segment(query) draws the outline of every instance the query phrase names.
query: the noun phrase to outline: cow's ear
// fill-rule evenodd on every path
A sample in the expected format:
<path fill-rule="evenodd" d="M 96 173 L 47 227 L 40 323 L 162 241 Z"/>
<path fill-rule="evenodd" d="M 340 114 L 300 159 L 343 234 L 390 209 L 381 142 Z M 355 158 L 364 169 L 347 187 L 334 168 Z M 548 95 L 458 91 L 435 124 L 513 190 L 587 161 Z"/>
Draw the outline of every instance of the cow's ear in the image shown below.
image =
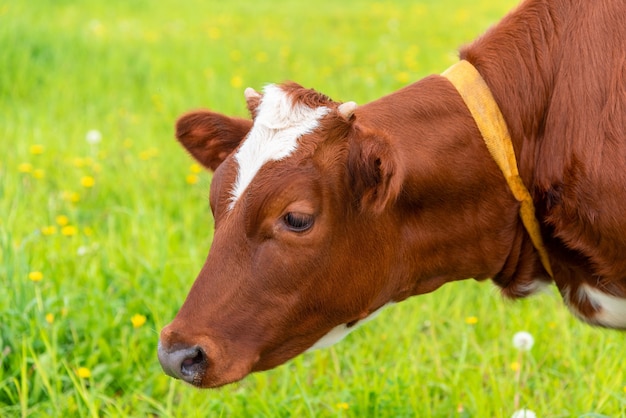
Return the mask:
<path fill-rule="evenodd" d="M 403 168 L 395 150 L 385 135 L 376 133 L 367 133 L 354 129 L 351 136 L 347 167 L 350 181 L 350 187 L 362 211 L 371 210 L 376 213 L 380 213 L 391 203 L 395 201 L 399 194 L 402 186 Z"/>
<path fill-rule="evenodd" d="M 179 118 L 176 124 L 176 137 L 182 145 L 199 163 L 213 171 L 236 149 L 252 127 L 252 120 L 230 117 L 214 112 L 201 110 L 185 114 Z"/>

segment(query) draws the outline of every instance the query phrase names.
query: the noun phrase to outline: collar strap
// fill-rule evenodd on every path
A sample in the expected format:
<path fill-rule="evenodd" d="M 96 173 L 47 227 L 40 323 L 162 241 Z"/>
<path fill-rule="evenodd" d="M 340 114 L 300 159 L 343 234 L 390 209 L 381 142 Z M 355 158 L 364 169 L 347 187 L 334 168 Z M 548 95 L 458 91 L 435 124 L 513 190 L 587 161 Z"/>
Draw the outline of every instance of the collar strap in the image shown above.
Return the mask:
<path fill-rule="evenodd" d="M 475 67 L 463 59 L 441 74 L 452 83 L 462 97 L 474 120 L 491 155 L 501 170 L 515 199 L 520 203 L 520 217 L 540 258 L 541 263 L 548 274 L 553 277 L 548 255 L 542 239 L 539 223 L 536 217 L 534 205 L 532 198 L 519 175 L 514 151 L 510 135 L 504 118 L 488 86 Z"/>

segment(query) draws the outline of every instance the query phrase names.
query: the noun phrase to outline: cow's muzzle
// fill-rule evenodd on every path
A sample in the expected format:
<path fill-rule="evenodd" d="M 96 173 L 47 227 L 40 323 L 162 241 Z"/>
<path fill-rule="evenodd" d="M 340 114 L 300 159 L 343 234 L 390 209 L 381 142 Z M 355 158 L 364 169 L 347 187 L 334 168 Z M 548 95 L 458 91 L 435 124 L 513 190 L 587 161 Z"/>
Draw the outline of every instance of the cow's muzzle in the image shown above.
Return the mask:
<path fill-rule="evenodd" d="M 167 351 L 159 341 L 158 350 L 158 358 L 165 373 L 170 376 L 184 381 L 197 386 L 201 384 L 202 378 L 206 371 L 208 364 L 208 359 L 204 350 L 199 346 L 172 349 Z"/>

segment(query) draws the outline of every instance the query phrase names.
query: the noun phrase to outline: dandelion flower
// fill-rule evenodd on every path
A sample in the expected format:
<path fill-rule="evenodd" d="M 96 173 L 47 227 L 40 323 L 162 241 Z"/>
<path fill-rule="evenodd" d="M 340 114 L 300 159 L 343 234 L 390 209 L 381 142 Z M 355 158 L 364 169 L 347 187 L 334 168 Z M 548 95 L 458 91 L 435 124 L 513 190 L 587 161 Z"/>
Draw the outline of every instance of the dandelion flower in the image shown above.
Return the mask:
<path fill-rule="evenodd" d="M 266 52 L 260 51 L 262 52 L 258 52 L 255 57 L 258 63 L 264 63 L 268 62 L 269 58 L 268 54 Z"/>
<path fill-rule="evenodd" d="M 197 183 L 198 181 L 198 176 L 195 174 L 190 174 L 186 176 L 186 181 L 187 183 L 192 185 Z"/>
<path fill-rule="evenodd" d="M 41 228 L 41 231 L 42 235 L 47 236 L 53 235 L 57 233 L 57 227 L 53 225 L 49 225 L 51 226 L 45 226 Z"/>
<path fill-rule="evenodd" d="M 33 144 L 35 145 L 31 145 L 29 149 L 29 152 L 34 155 L 38 155 L 43 154 L 44 150 L 44 149 L 43 145 L 39 144 Z"/>
<path fill-rule="evenodd" d="M 534 340 L 533 336 L 529 333 L 525 331 L 521 331 L 516 333 L 513 337 L 513 343 L 514 347 L 521 351 L 529 351 L 534 344 Z"/>
<path fill-rule="evenodd" d="M 88 368 L 84 367 L 80 367 L 77 369 L 77 373 L 78 377 L 85 379 L 90 378 L 91 376 L 91 372 Z"/>
<path fill-rule="evenodd" d="M 93 177 L 89 176 L 85 176 L 81 178 L 81 185 L 86 188 L 90 188 L 94 186 L 95 184 L 95 180 Z"/>
<path fill-rule="evenodd" d="M 36 179 L 43 179 L 45 176 L 45 171 L 42 169 L 35 169 L 33 172 L 33 177 Z"/>
<path fill-rule="evenodd" d="M 241 51 L 237 50 L 232 50 L 229 54 L 231 60 L 237 62 L 241 60 L 242 56 Z"/>
<path fill-rule="evenodd" d="M 152 147 L 139 153 L 139 158 L 142 160 L 148 160 L 157 156 L 158 155 L 158 151 L 156 148 Z"/>
<path fill-rule="evenodd" d="M 46 313 L 45 319 L 47 323 L 51 324 L 53 323 L 55 318 L 54 315 L 55 314 L 49 313 L 47 315 Z"/>
<path fill-rule="evenodd" d="M 190 172 L 194 174 L 198 174 L 202 172 L 203 169 L 202 168 L 199 164 L 193 163 L 190 167 Z"/>
<path fill-rule="evenodd" d="M 407 72 L 398 72 L 395 77 L 396 81 L 397 81 L 404 84 L 404 83 L 408 83 L 411 79 L 411 77 L 409 73 Z"/>
<path fill-rule="evenodd" d="M 520 370 L 521 368 L 521 364 L 519 362 L 515 361 L 516 362 L 512 362 L 510 365 L 511 370 L 516 372 Z"/>
<path fill-rule="evenodd" d="M 211 27 L 208 31 L 208 35 L 211 40 L 216 40 L 220 39 L 222 34 L 220 29 L 215 27 Z"/>
<path fill-rule="evenodd" d="M 140 314 L 136 314 L 131 317 L 131 322 L 134 328 L 138 328 L 145 324 L 147 318 L 146 317 L 146 316 Z"/>
<path fill-rule="evenodd" d="M 78 231 L 76 227 L 71 225 L 66 225 L 61 228 L 61 234 L 65 236 L 72 236 L 76 235 Z"/>
<path fill-rule="evenodd" d="M 345 402 L 340 402 L 336 404 L 337 409 L 344 410 L 350 409 L 349 408 L 349 404 Z"/>
<path fill-rule="evenodd" d="M 473 325 L 474 325 L 478 322 L 478 318 L 474 316 L 470 316 L 465 319 L 466 324 Z"/>
<path fill-rule="evenodd" d="M 511 418 L 537 418 L 537 415 L 531 410 L 523 408 L 514 412 Z"/>
<path fill-rule="evenodd" d="M 243 83 L 243 79 L 242 77 L 238 75 L 234 75 L 231 79 L 230 82 L 231 86 L 235 88 L 239 88 L 242 87 Z"/>
<path fill-rule="evenodd" d="M 18 165 L 18 171 L 22 173 L 28 173 L 32 172 L 33 168 L 32 164 L 28 163 L 22 163 Z"/>
<path fill-rule="evenodd" d="M 63 215 L 58 215 L 55 219 L 58 225 L 61 226 L 65 226 L 69 224 L 69 219 L 67 216 Z"/>
<path fill-rule="evenodd" d="M 61 197 L 63 200 L 68 201 L 72 203 L 76 203 L 80 201 L 80 194 L 77 192 L 69 191 L 66 191 L 62 192 Z"/>
<path fill-rule="evenodd" d="M 39 271 L 33 271 L 28 274 L 28 278 L 32 281 L 34 282 L 38 282 L 42 280 L 43 278 L 43 274 Z"/>

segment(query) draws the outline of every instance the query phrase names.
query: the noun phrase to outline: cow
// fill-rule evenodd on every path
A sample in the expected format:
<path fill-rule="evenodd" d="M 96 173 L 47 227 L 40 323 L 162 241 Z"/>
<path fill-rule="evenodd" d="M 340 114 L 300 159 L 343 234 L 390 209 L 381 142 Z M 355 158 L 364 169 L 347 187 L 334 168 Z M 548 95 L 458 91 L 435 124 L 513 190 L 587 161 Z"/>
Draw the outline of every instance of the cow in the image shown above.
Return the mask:
<path fill-rule="evenodd" d="M 460 61 L 442 75 L 431 75 L 365 105 L 338 101 L 292 82 L 267 85 L 261 93 L 249 88 L 244 93 L 251 118 L 234 118 L 203 109 L 182 115 L 176 123 L 176 137 L 191 156 L 214 173 L 210 189 L 210 205 L 216 225 L 208 257 L 179 312 L 160 334 L 158 356 L 165 373 L 198 387 L 218 387 L 241 379 L 253 372 L 273 368 L 306 351 L 335 343 L 386 305 L 432 291 L 449 282 L 463 279 L 492 280 L 506 298 L 523 298 L 550 284 L 556 286 L 573 315 L 593 325 L 618 329 L 626 329 L 626 13 L 624 0 L 526 0 L 478 39 L 460 50 Z M 502 144 L 491 150 L 494 134 Z"/>

